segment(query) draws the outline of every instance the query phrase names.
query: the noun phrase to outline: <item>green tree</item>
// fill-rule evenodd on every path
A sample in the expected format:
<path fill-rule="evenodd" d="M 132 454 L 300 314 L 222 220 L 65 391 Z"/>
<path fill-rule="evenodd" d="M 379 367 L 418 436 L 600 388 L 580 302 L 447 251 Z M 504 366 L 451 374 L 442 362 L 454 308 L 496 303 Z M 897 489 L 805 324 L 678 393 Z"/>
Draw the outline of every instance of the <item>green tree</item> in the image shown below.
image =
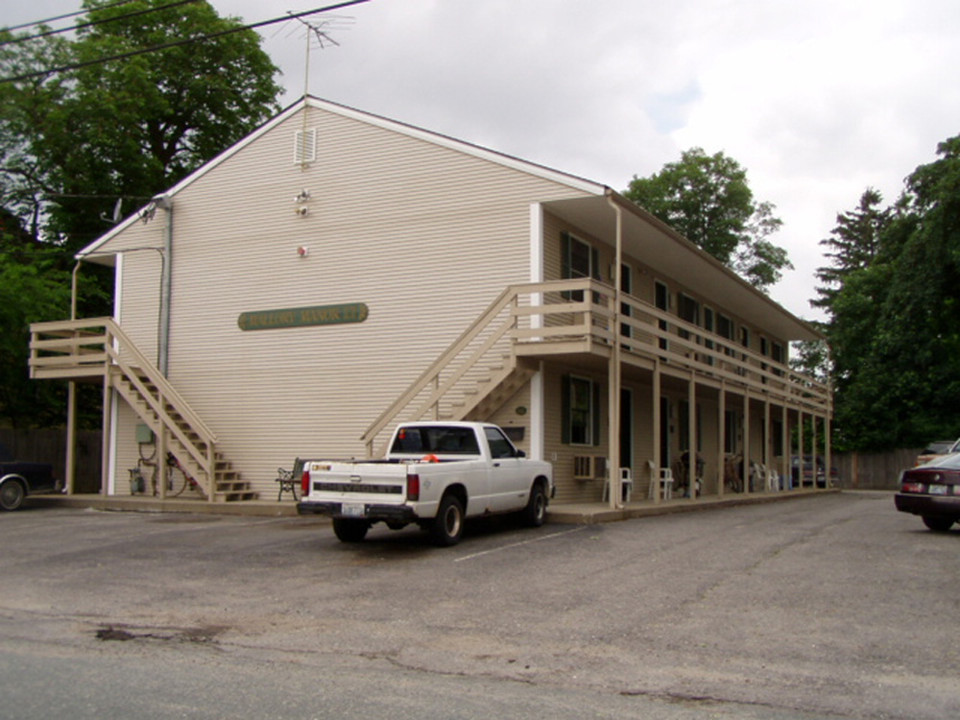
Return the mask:
<path fill-rule="evenodd" d="M 646 178 L 634 177 L 624 195 L 672 227 L 688 239 L 736 271 L 758 288 L 765 289 L 779 280 L 783 269 L 792 268 L 786 250 L 768 240 L 783 224 L 773 213 L 774 207 L 770 202 L 757 202 L 748 184 L 745 170 L 734 160 L 721 152 L 709 156 L 699 147 L 682 152 L 680 161 L 666 164 L 661 171 Z"/>
<path fill-rule="evenodd" d="M 119 199 L 122 214 L 128 214 L 252 131 L 279 109 L 280 86 L 273 80 L 278 70 L 260 46 L 259 36 L 252 30 L 242 30 L 210 39 L 204 37 L 242 26 L 236 18 L 221 18 L 207 1 L 171 6 L 170 0 L 136 0 L 121 5 L 110 0 L 84 0 L 85 22 L 97 22 L 81 29 L 73 40 L 57 35 L 33 39 L 0 30 L 0 79 L 42 73 L 27 79 L 0 82 L 0 278 L 2 297 L 0 332 L 3 338 L 0 411 L 17 424 L 31 423 L 42 417 L 62 420 L 63 410 L 51 411 L 54 383 L 32 383 L 26 379 L 27 323 L 68 317 L 73 253 L 107 231 Z M 110 276 L 101 274 L 99 283 L 90 283 L 97 270 L 86 270 L 79 314 L 109 314 Z M 193 38 L 198 42 L 105 62 L 99 60 Z M 72 70 L 42 72 L 67 66 Z M 150 11 L 130 18 L 131 12 Z"/>
<path fill-rule="evenodd" d="M 960 136 L 939 144 L 937 161 L 917 168 L 909 177 L 901 200 L 880 225 L 875 252 L 862 268 L 852 266 L 838 276 L 839 286 L 828 299 L 831 318 L 828 332 L 833 352 L 838 446 L 853 449 L 875 449 L 918 446 L 937 436 L 952 437 L 960 434 L 960 327 L 956 321 L 960 310 Z"/>
<path fill-rule="evenodd" d="M 822 308 L 829 313 L 834 299 L 846 276 L 855 271 L 869 267 L 879 251 L 881 234 L 891 221 L 893 209 L 881 207 L 883 195 L 869 187 L 862 195 L 855 210 L 838 214 L 837 223 L 828 238 L 820 241 L 820 245 L 826 248 L 824 255 L 832 261 L 830 265 L 817 269 L 816 276 L 823 284 L 815 289 L 819 297 L 811 301 L 812 306 Z"/>
<path fill-rule="evenodd" d="M 55 249 L 22 245 L 13 251 L 0 251 L 0 328 L 4 328 L 0 335 L 0 418 L 16 427 L 62 423 L 63 417 L 61 408 L 63 389 L 59 384 L 30 382 L 28 374 L 29 323 L 61 318 L 70 301 L 70 274 L 57 270 L 58 258 Z M 9 244 L 9 234 L 1 234 L 4 245 Z"/>
<path fill-rule="evenodd" d="M 81 29 L 73 42 L 53 37 L 3 45 L 0 55 L 0 73 L 7 78 L 38 68 L 81 64 L 191 38 L 198 42 L 103 63 L 97 62 L 59 73 L 0 85 L 0 144 L 32 171 L 3 167 L 5 187 L 12 178 L 40 197 L 35 236 L 63 244 L 72 252 L 106 231 L 118 199 L 125 199 L 127 211 L 173 184 L 241 138 L 278 110 L 277 99 L 282 90 L 273 79 L 278 70 L 261 48 L 259 37 L 252 29 L 204 40 L 205 36 L 239 27 L 239 20 L 220 17 L 207 1 L 169 7 L 169 0 L 138 0 L 120 5 L 110 0 L 85 0 L 86 21 L 98 23 Z M 5 207 L 23 217 L 24 208 L 6 202 Z M 149 13 L 128 17 L 132 12 L 151 9 Z"/>

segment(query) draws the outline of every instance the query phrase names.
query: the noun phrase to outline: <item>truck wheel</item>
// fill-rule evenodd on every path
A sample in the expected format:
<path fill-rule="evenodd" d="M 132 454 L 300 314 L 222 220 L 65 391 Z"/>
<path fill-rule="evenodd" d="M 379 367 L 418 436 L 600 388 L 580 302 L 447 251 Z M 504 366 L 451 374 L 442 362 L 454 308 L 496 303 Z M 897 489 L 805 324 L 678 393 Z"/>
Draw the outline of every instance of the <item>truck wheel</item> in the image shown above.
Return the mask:
<path fill-rule="evenodd" d="M 437 515 L 430 528 L 430 533 L 435 544 L 442 547 L 449 547 L 458 543 L 462 534 L 464 515 L 463 505 L 454 494 L 447 494 L 442 498 Z"/>
<path fill-rule="evenodd" d="M 369 524 L 363 520 L 340 518 L 333 518 L 332 522 L 334 531 L 337 538 L 341 541 L 347 543 L 357 543 L 363 541 L 369 528 Z"/>
<path fill-rule="evenodd" d="M 547 500 L 545 491 L 542 482 L 536 482 L 531 489 L 530 495 L 528 503 L 523 512 L 523 517 L 526 524 L 531 527 L 539 527 L 544 524 L 546 515 Z"/>
<path fill-rule="evenodd" d="M 935 532 L 948 532 L 954 523 L 954 519 L 949 517 L 931 516 L 923 516 L 922 519 L 927 528 Z"/>
<path fill-rule="evenodd" d="M 25 495 L 24 487 L 17 479 L 9 479 L 0 484 L 0 506 L 3 510 L 12 511 L 19 508 Z"/>

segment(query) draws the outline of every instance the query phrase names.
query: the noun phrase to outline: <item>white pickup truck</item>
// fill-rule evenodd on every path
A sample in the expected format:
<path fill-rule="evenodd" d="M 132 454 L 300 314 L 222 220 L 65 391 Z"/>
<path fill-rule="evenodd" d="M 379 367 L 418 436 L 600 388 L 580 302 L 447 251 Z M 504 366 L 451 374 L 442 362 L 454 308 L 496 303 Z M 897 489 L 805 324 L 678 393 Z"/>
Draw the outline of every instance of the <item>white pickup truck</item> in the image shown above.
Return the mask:
<path fill-rule="evenodd" d="M 527 459 L 496 425 L 471 422 L 418 422 L 399 425 L 393 435 L 384 460 L 364 461 L 307 460 L 303 465 L 302 497 L 297 507 L 300 514 L 323 514 L 331 517 L 336 536 L 343 542 L 361 542 L 372 524 L 381 521 L 393 530 L 415 523 L 427 530 L 438 545 L 449 546 L 459 542 L 465 518 L 501 513 L 522 512 L 527 525 L 540 526 L 544 522 L 548 500 L 555 493 L 550 463 Z"/>

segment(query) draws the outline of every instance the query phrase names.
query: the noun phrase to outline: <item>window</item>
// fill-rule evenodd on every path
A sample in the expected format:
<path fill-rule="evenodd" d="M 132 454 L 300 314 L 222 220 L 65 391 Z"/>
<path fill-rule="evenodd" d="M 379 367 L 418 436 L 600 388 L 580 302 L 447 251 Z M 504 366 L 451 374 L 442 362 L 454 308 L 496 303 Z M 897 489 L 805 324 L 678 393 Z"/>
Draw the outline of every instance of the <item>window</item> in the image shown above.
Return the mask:
<path fill-rule="evenodd" d="M 442 454 L 479 455 L 479 450 L 473 428 L 461 428 L 445 426 L 415 426 L 402 428 L 397 435 L 391 448 L 391 453 L 408 454 L 436 453 Z"/>
<path fill-rule="evenodd" d="M 621 264 L 621 292 L 628 294 L 632 294 L 632 277 L 630 267 L 625 264 Z M 630 338 L 632 334 L 631 327 L 628 323 L 621 323 L 620 330 L 621 337 Z M 628 317 L 632 316 L 632 308 L 630 304 L 622 302 L 620 311 L 623 316 Z"/>
<path fill-rule="evenodd" d="M 655 305 L 660 311 L 669 312 L 670 306 L 670 295 L 668 287 L 660 281 L 655 281 Z M 666 332 L 669 328 L 667 321 L 660 319 L 658 325 L 660 330 Z M 659 348 L 665 350 L 668 348 L 668 341 L 661 337 L 659 340 Z"/>
<path fill-rule="evenodd" d="M 769 356 L 769 343 L 766 337 L 760 336 L 760 353 L 765 357 Z M 768 369 L 768 366 L 766 362 L 761 362 L 761 368 L 765 373 Z M 762 384 L 767 382 L 766 374 L 764 374 L 761 379 Z"/>
<path fill-rule="evenodd" d="M 784 364 L 786 361 L 784 347 L 781 343 L 775 342 L 771 342 L 771 358 L 775 363 Z M 783 371 L 778 368 L 774 368 L 774 375 L 783 376 Z"/>
<path fill-rule="evenodd" d="M 485 427 L 484 432 L 493 458 L 505 458 L 516 457 L 518 454 L 514 447 L 501 431 L 499 428 L 491 427 Z"/>
<path fill-rule="evenodd" d="M 592 445 L 598 442 L 599 429 L 597 425 L 599 420 L 599 386 L 590 379 L 573 376 L 565 376 L 563 387 L 563 442 L 574 445 Z"/>
<path fill-rule="evenodd" d="M 713 333 L 715 329 L 714 312 L 712 308 L 705 307 L 703 310 L 703 328 L 708 333 Z M 708 338 L 704 340 L 704 347 L 709 350 L 714 350 L 714 341 Z M 714 359 L 712 355 L 708 355 L 705 359 L 705 362 L 710 365 L 714 365 Z"/>
<path fill-rule="evenodd" d="M 562 279 L 583 278 L 593 278 L 599 280 L 598 257 L 597 250 L 578 238 L 566 232 L 561 235 Z M 583 301 L 583 291 L 573 291 L 564 293 L 564 298 L 578 302 Z"/>
<path fill-rule="evenodd" d="M 694 325 L 699 325 L 700 309 L 700 305 L 698 301 L 693 298 L 682 293 L 678 293 L 677 303 L 678 307 L 677 315 L 683 320 Z M 690 339 L 690 332 L 681 329 L 677 332 L 683 339 Z"/>
<path fill-rule="evenodd" d="M 726 339 L 730 340 L 734 340 L 734 324 L 730 318 L 722 314 L 717 314 L 717 334 Z M 725 354 L 729 356 L 733 355 L 733 351 L 728 345 L 723 348 Z"/>

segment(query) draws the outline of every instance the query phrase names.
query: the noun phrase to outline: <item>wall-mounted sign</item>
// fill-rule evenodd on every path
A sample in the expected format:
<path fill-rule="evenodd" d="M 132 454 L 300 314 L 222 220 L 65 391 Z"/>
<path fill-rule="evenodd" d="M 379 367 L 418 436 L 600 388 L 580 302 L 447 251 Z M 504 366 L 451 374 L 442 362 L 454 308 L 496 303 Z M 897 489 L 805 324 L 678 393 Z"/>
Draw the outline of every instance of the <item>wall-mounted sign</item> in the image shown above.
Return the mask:
<path fill-rule="evenodd" d="M 368 315 L 368 306 L 363 303 L 345 304 L 244 312 L 238 318 L 238 325 L 241 330 L 248 331 L 322 325 L 357 323 L 364 322 Z"/>

